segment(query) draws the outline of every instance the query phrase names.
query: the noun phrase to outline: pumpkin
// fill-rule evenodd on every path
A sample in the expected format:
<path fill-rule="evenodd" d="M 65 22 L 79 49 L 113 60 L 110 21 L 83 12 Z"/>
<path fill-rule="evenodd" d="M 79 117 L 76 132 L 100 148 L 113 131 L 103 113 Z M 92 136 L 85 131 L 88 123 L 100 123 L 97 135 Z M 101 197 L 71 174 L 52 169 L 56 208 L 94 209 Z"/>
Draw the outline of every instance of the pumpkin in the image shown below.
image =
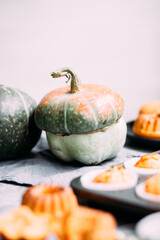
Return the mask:
<path fill-rule="evenodd" d="M 71 80 L 71 86 L 64 86 L 66 87 L 56 89 L 48 93 L 41 101 L 37 107 L 35 113 L 35 121 L 38 127 L 46 132 L 48 143 L 51 150 L 54 154 L 63 160 L 68 161 L 77 160 L 86 164 L 96 164 L 102 161 L 113 157 L 123 147 L 126 136 L 126 124 L 122 117 L 124 106 L 124 102 L 121 96 L 112 90 L 104 86 L 93 84 L 81 84 L 81 82 L 75 73 L 69 69 L 64 69 L 52 73 L 51 76 L 55 78 L 66 76 L 68 80 Z"/>
<path fill-rule="evenodd" d="M 35 145 L 39 139 L 41 134 L 41 130 L 36 126 L 34 119 L 34 112 L 37 105 L 35 101 L 31 97 L 25 93 L 17 89 L 6 87 L 0 84 L 0 159 L 10 159 L 24 155 L 32 149 Z"/>

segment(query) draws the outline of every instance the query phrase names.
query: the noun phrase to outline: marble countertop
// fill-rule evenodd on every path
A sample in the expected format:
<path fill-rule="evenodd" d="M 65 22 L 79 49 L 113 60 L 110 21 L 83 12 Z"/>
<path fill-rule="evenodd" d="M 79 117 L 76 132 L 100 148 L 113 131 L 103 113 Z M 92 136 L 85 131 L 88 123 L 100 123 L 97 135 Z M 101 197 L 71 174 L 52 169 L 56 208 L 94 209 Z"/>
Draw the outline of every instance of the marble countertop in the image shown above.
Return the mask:
<path fill-rule="evenodd" d="M 92 166 L 85 166 L 77 162 L 63 162 L 55 157 L 50 151 L 45 137 L 41 137 L 40 141 L 38 143 L 28 155 L 23 158 L 14 160 L 1 161 L 0 164 L 0 214 L 20 205 L 22 196 L 24 192 L 28 186 L 37 184 L 42 183 L 50 183 L 59 184 L 65 186 L 69 186 L 72 180 L 77 177 L 91 170 L 101 167 L 109 166 L 124 162 L 125 161 L 134 157 L 138 157 L 152 150 L 148 149 L 136 148 L 131 143 L 127 141 L 124 147 L 120 151 L 117 156 L 110 160 L 105 161 L 98 165 Z M 130 230 L 130 224 L 134 225 L 139 219 L 139 217 L 130 215 L 130 219 L 122 213 L 117 212 L 116 210 L 115 214 L 117 218 L 120 227 L 124 225 Z M 83 202 L 82 204 L 88 204 L 84 202 Z"/>

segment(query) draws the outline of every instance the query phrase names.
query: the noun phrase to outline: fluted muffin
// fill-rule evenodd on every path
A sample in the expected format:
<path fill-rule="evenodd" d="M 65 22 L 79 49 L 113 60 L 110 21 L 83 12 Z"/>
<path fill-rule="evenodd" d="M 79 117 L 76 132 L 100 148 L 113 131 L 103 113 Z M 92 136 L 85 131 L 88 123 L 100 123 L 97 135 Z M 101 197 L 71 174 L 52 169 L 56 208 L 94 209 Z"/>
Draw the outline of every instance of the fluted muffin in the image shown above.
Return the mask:
<path fill-rule="evenodd" d="M 115 219 L 113 215 L 109 213 L 99 210 L 93 209 L 86 207 L 81 206 L 77 208 L 69 215 L 69 216 L 66 223 L 66 235 L 65 239 L 68 240 L 115 240 L 116 238 L 116 228 L 117 224 Z"/>
<path fill-rule="evenodd" d="M 68 215 L 78 206 L 78 202 L 76 197 L 72 190 L 72 188 L 68 187 L 64 187 L 59 185 L 49 184 L 38 184 L 40 185 L 33 186 L 27 189 L 25 193 L 23 194 L 22 199 L 22 205 L 25 205 L 29 207 L 36 213 L 47 213 L 51 214 L 54 219 L 54 224 L 55 222 L 56 227 L 54 227 L 55 232 L 60 239 L 65 239 L 64 233 L 65 232 L 61 230 L 65 228 L 65 222 Z"/>
<path fill-rule="evenodd" d="M 154 100 L 156 101 L 150 101 L 144 104 L 141 108 L 139 112 L 139 114 L 133 125 L 133 133 L 138 136 L 145 137 L 153 139 L 160 139 L 160 101 L 158 100 Z"/>
<path fill-rule="evenodd" d="M 33 186 L 27 189 L 25 193 L 23 194 L 22 199 L 22 205 L 26 205 L 30 207 L 34 212 L 45 212 L 50 213 L 55 216 L 60 217 L 68 213 L 74 209 L 78 204 L 77 199 L 75 195 L 70 187 L 65 187 L 57 185 L 49 184 L 38 184 L 40 185 Z"/>

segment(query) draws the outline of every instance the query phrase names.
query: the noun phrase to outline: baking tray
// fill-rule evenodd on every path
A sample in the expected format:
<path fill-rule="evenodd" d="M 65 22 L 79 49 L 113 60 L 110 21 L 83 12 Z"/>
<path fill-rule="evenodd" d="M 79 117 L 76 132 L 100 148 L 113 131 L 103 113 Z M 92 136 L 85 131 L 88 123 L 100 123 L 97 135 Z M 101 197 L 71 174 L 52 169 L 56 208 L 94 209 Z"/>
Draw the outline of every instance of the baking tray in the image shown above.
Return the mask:
<path fill-rule="evenodd" d="M 135 214 L 137 214 L 143 216 L 155 212 L 160 211 L 160 203 L 155 203 L 147 201 L 142 199 L 137 196 L 135 191 L 135 187 L 126 190 L 112 191 L 100 191 L 87 189 L 82 186 L 80 179 L 80 177 L 76 178 L 71 181 L 71 186 L 73 189 L 78 198 L 86 200 L 97 204 L 101 209 L 101 206 L 114 209 L 123 210 L 129 211 Z M 140 180 L 139 180 L 137 184 L 138 184 L 142 181 Z"/>

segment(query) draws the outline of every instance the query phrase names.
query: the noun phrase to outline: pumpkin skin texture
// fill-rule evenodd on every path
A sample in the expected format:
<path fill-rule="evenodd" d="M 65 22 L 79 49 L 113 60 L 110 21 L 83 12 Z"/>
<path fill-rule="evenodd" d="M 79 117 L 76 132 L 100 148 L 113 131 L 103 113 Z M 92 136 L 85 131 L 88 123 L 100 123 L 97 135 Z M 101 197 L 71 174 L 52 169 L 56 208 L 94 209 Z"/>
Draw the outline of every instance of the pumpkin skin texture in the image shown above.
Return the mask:
<path fill-rule="evenodd" d="M 54 133 L 60 134 L 64 134 L 83 133 L 93 131 L 104 128 L 119 120 L 122 115 L 124 107 L 124 103 L 122 98 L 116 93 L 110 89 L 104 86 L 93 84 L 82 84 L 79 91 L 73 92 L 70 91 L 70 87 L 68 86 L 54 90 L 47 94 L 42 100 L 38 106 L 35 113 L 35 119 L 37 126 L 41 129 Z"/>
<path fill-rule="evenodd" d="M 125 142 L 127 129 L 126 124 L 122 117 L 119 121 L 113 124 L 106 129 L 106 131 L 101 131 L 92 133 L 84 134 L 74 134 L 67 136 L 61 136 L 54 134 L 50 132 L 46 132 L 48 142 L 50 149 L 54 155 L 61 159 L 65 161 L 71 161 L 76 160 L 84 164 L 89 165 L 97 164 L 107 159 L 113 158 L 123 146 Z"/>
<path fill-rule="evenodd" d="M 12 159 L 16 157 L 19 157 L 24 155 L 32 149 L 39 140 L 41 134 L 41 130 L 37 128 L 34 119 L 34 112 L 36 107 L 36 103 L 30 96 L 23 92 L 16 89 L 7 87 L 0 85 L 0 160 L 7 159 Z"/>

